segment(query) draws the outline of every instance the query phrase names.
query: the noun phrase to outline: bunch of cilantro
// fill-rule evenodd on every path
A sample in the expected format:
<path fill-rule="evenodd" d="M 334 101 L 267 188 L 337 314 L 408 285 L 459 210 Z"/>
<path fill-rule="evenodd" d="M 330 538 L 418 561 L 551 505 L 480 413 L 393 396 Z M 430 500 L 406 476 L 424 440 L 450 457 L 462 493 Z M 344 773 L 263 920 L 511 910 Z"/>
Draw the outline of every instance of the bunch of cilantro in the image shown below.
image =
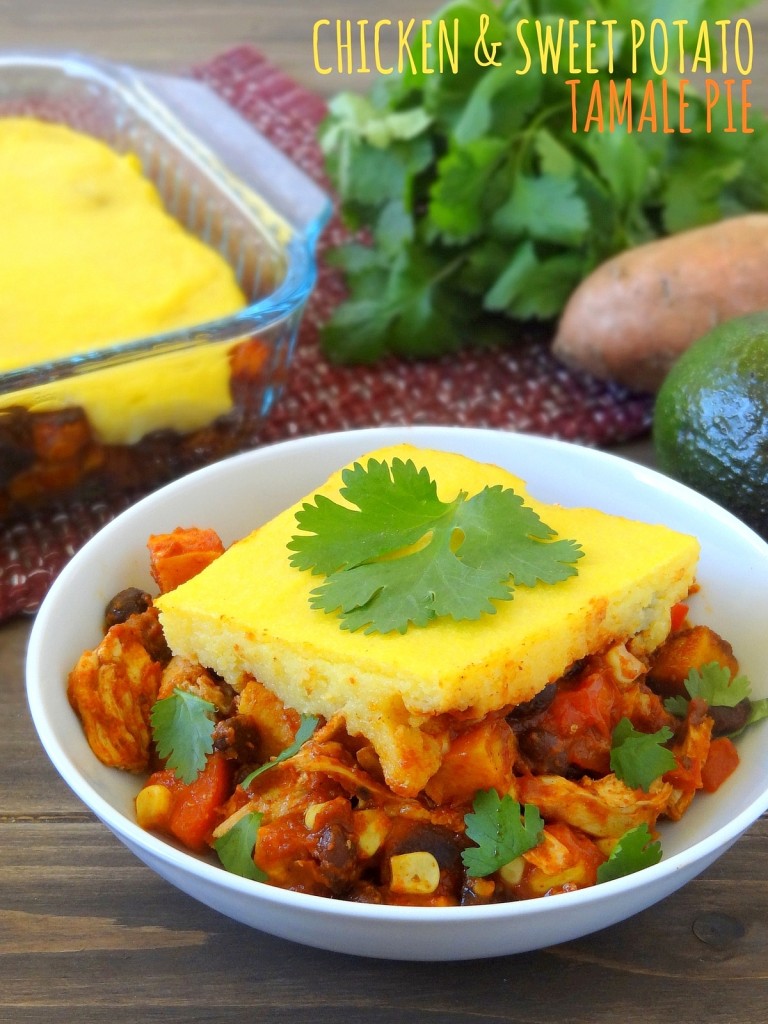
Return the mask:
<path fill-rule="evenodd" d="M 581 74 L 584 107 L 594 80 L 613 78 L 621 90 L 631 77 L 637 110 L 648 79 L 661 81 L 651 65 L 650 48 L 640 48 L 634 69 L 628 29 L 633 18 L 647 25 L 656 17 L 668 21 L 670 38 L 678 39 L 674 19 L 687 18 L 686 54 L 694 53 L 699 26 L 743 10 L 746 0 L 689 0 L 683 13 L 668 12 L 653 0 L 453 0 L 434 14 L 426 32 L 436 33 L 438 21 L 458 19 L 460 36 L 458 73 L 414 71 L 380 78 L 368 95 L 342 93 L 333 99 L 319 137 L 345 221 L 360 237 L 329 254 L 345 274 L 349 294 L 324 328 L 325 353 L 336 362 L 372 362 L 389 352 L 412 357 L 434 356 L 470 344 L 487 344 L 514 339 L 516 323 L 554 320 L 577 284 L 599 263 L 617 252 L 651 239 L 766 205 L 768 186 L 762 169 L 768 156 L 767 122 L 750 109 L 748 122 L 755 132 L 725 131 L 726 103 L 715 106 L 712 132 L 706 129 L 704 100 L 690 84 L 686 89 L 685 132 L 573 129 L 567 58 L 557 74 L 543 74 L 537 58 L 526 74 L 516 74 L 526 63 L 515 31 L 521 18 L 556 26 L 559 20 L 598 21 L 592 30 L 596 75 Z M 501 42 L 497 66 L 482 66 L 475 57 L 480 15 L 489 17 L 486 39 Z M 675 60 L 665 77 L 673 126 L 680 101 Z M 613 19 L 613 74 L 608 76 L 608 41 L 600 21 Z"/>

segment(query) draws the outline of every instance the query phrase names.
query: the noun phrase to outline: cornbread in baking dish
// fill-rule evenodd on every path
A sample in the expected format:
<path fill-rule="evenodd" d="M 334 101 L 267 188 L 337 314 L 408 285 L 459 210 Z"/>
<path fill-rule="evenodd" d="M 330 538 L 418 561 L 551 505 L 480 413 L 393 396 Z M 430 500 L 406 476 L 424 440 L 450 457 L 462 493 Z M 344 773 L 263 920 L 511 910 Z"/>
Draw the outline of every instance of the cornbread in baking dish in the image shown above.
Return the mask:
<path fill-rule="evenodd" d="M 432 620 L 428 626 L 385 635 L 341 630 L 337 616 L 310 608 L 309 595 L 319 578 L 290 566 L 287 544 L 296 531 L 298 503 L 232 546 L 198 576 L 156 600 L 165 634 L 174 653 L 198 660 L 240 690 L 249 676 L 256 677 L 288 706 L 303 713 L 344 717 L 349 733 L 364 736 L 377 751 L 388 786 L 401 795 L 416 795 L 439 767 L 453 728 L 529 700 L 581 659 L 618 641 L 630 641 L 633 653 L 640 655 L 657 647 L 670 631 L 670 607 L 686 597 L 693 583 L 699 548 L 696 540 L 660 525 L 648 525 L 588 509 L 542 504 L 528 494 L 525 483 L 498 466 L 478 463 L 461 455 L 400 445 L 374 451 L 357 462 L 407 460 L 427 469 L 444 501 L 497 484 L 514 489 L 560 537 L 576 540 L 583 548 L 577 574 L 553 586 L 517 587 L 513 601 L 498 602 L 497 612 L 472 621 Z M 342 480 L 339 470 L 316 492 L 338 500 Z"/>
<path fill-rule="evenodd" d="M 216 249 L 193 234 L 165 209 L 158 189 L 145 174 L 136 154 L 115 152 L 103 141 L 63 125 L 25 117 L 0 117 L 0 221 L 3 226 L 3 244 L 0 248 L 0 315 L 4 327 L 0 347 L 0 373 L 212 322 L 244 308 L 248 304 L 232 268 Z M 75 380 L 55 380 L 44 388 L 31 388 L 0 399 L 0 408 L 20 403 L 35 412 L 81 405 L 86 411 L 97 438 L 107 444 L 133 443 L 156 429 L 193 430 L 205 425 L 231 409 L 230 370 L 226 346 L 210 347 L 208 351 L 172 352 L 148 372 L 146 364 L 124 362 L 95 375 L 78 375 Z"/>

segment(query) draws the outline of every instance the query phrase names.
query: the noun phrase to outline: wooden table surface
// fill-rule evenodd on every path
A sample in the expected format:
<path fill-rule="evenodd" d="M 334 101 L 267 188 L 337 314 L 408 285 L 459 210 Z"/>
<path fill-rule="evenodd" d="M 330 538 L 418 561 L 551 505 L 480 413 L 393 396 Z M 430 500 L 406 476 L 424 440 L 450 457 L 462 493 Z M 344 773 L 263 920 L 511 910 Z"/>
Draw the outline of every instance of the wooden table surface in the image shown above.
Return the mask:
<path fill-rule="evenodd" d="M 655 908 L 593 936 L 531 954 L 485 961 L 430 965 L 358 959 L 312 950 L 240 926 L 186 897 L 141 865 L 80 803 L 53 771 L 33 731 L 24 696 L 23 667 L 30 620 L 18 619 L 0 626 L 0 685 L 5 696 L 5 719 L 0 742 L 0 1022 L 218 1022 L 364 1022 L 368 1024 L 478 1022 L 601 1024 L 692 1024 L 701 1020 L 729 1024 L 764 1024 L 768 1018 L 768 821 L 762 819 L 710 870 Z M 356 1 L 216 0 L 0 0 L 0 47 L 49 47 L 78 50 L 151 68 L 182 69 L 240 42 L 254 43 L 303 83 L 325 94 L 366 82 L 323 78 L 312 69 L 311 26 L 316 18 L 427 17 L 437 6 L 429 0 Z M 768 70 L 759 78 L 768 46 L 768 1 L 748 11 L 756 37 L 756 88 L 766 95 Z M 628 453 L 647 458 L 648 445 L 628 449 Z"/>

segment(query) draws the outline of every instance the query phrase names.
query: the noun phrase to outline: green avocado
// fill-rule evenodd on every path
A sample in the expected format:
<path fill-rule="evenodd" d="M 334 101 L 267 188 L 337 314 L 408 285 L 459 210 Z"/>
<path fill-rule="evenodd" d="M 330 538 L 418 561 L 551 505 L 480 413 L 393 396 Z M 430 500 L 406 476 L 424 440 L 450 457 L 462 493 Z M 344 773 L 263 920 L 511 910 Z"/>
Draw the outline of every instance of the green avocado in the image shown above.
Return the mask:
<path fill-rule="evenodd" d="M 659 469 L 719 503 L 768 540 L 768 311 L 763 311 L 723 323 L 693 344 L 675 363 L 658 392 L 653 415 L 653 438 Z"/>

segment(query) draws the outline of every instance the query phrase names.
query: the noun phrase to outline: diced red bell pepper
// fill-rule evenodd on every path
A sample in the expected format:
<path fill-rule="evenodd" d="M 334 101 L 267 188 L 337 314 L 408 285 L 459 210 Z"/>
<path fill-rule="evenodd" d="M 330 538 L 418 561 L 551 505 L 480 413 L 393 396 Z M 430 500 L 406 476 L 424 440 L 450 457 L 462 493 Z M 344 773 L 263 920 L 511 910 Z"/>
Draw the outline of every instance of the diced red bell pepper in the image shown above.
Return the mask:
<path fill-rule="evenodd" d="M 172 808 L 167 824 L 168 832 L 190 850 L 200 852 L 209 845 L 214 830 L 222 818 L 221 807 L 228 799 L 231 789 L 231 775 L 230 764 L 220 752 L 214 752 L 208 758 L 205 766 L 193 782 L 187 784 L 178 779 L 170 768 L 153 773 L 146 785 L 164 785 L 171 791 L 173 799 Z"/>
<path fill-rule="evenodd" d="M 688 613 L 689 609 L 687 604 L 680 602 L 671 607 L 671 632 L 675 632 L 679 630 L 684 626 Z"/>
<path fill-rule="evenodd" d="M 722 784 L 737 768 L 740 760 L 738 752 L 732 741 L 727 737 L 719 737 L 711 741 L 707 758 L 703 766 L 701 775 L 703 788 L 706 792 L 715 792 Z"/>

